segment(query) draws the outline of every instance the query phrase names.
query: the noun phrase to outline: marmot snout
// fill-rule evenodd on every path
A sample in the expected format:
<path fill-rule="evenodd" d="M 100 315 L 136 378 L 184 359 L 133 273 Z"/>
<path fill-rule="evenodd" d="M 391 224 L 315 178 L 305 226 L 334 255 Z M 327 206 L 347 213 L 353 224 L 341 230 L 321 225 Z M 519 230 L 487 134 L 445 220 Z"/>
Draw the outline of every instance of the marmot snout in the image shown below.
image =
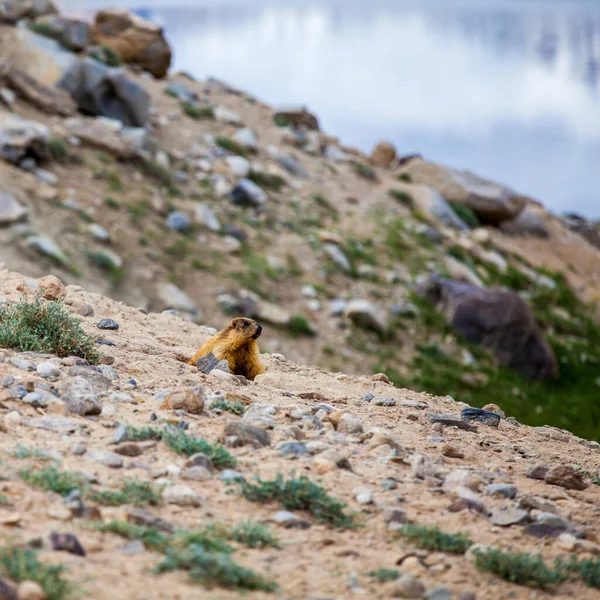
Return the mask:
<path fill-rule="evenodd" d="M 252 381 L 259 374 L 264 373 L 264 368 L 260 360 L 260 351 L 256 340 L 260 337 L 263 327 L 252 319 L 244 318 L 236 318 L 231 321 L 228 326 L 205 342 L 201 346 L 189 363 L 195 365 L 199 358 L 211 353 L 219 360 L 228 360 L 230 373 L 243 376 Z"/>

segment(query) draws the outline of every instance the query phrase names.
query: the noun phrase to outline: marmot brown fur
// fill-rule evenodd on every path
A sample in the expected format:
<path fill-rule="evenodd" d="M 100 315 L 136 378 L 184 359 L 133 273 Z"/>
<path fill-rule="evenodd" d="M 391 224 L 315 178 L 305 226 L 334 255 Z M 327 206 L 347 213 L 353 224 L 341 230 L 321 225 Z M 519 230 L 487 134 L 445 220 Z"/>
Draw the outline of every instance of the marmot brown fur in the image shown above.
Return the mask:
<path fill-rule="evenodd" d="M 230 372 L 236 375 L 242 375 L 251 381 L 259 374 L 264 373 L 264 368 L 261 362 L 257 338 L 261 335 L 262 327 L 253 320 L 245 318 L 236 318 L 231 321 L 227 327 L 203 343 L 189 363 L 193 366 L 201 358 L 211 353 L 219 360 L 228 360 Z"/>

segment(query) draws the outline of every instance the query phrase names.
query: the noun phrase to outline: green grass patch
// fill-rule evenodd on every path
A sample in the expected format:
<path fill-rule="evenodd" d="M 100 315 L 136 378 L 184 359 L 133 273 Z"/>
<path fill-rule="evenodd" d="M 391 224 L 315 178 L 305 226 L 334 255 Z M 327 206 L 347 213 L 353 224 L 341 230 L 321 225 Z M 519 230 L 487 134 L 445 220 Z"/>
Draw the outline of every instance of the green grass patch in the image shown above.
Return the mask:
<path fill-rule="evenodd" d="M 504 580 L 513 583 L 542 589 L 560 583 L 566 579 L 566 575 L 563 569 L 554 569 L 547 566 L 540 555 L 535 555 L 519 552 L 515 553 L 492 549 L 482 552 L 476 552 L 476 566 L 479 570 L 493 573 Z"/>
<path fill-rule="evenodd" d="M 127 479 L 122 484 L 120 491 L 90 491 L 88 497 L 92 500 L 106 506 L 119 506 L 125 504 L 132 504 L 139 507 L 148 505 L 157 506 L 161 504 L 162 500 L 160 493 L 151 483 L 139 481 L 134 479 Z"/>
<path fill-rule="evenodd" d="M 250 548 L 258 548 L 267 547 L 280 548 L 279 542 L 276 536 L 271 533 L 270 528 L 265 525 L 252 520 L 248 519 L 231 530 L 230 539 Z"/>
<path fill-rule="evenodd" d="M 68 158 L 68 154 L 67 147 L 65 141 L 61 138 L 57 136 L 50 136 L 47 143 L 47 146 L 51 159 L 60 162 L 65 162 Z"/>
<path fill-rule="evenodd" d="M 113 520 L 107 523 L 93 523 L 88 526 L 102 532 L 115 534 L 132 541 L 137 540 L 141 541 L 147 548 L 159 551 L 164 551 L 170 542 L 170 535 L 152 527 L 140 526 L 123 521 Z"/>
<path fill-rule="evenodd" d="M 120 206 L 121 206 L 119 202 L 114 199 L 110 196 L 106 196 L 104 199 L 104 205 L 114 210 L 119 210 Z"/>
<path fill-rule="evenodd" d="M 102 357 L 96 348 L 95 340 L 82 329 L 79 320 L 59 302 L 47 302 L 39 294 L 32 300 L 25 299 L 18 303 L 11 305 L 5 304 L 0 306 L 0 347 L 13 349 L 22 352 L 29 351 L 43 353 L 53 353 L 60 357 L 78 356 L 87 360 L 92 364 L 97 364 Z"/>
<path fill-rule="evenodd" d="M 42 451 L 36 448 L 32 448 L 22 445 L 18 445 L 10 454 L 12 457 L 20 459 L 28 459 L 33 458 L 41 460 L 49 460 L 49 457 Z"/>
<path fill-rule="evenodd" d="M 203 453 L 210 457 L 215 467 L 219 469 L 232 468 L 236 466 L 236 459 L 221 445 L 217 443 L 211 443 L 199 437 L 188 435 L 185 431 L 180 429 L 166 428 L 162 433 L 162 440 L 169 448 L 179 454 L 184 454 L 190 456 L 197 453 Z"/>
<path fill-rule="evenodd" d="M 293 315 L 290 319 L 290 321 L 287 327 L 289 331 L 293 337 L 308 336 L 314 336 L 315 332 L 309 321 L 301 315 Z"/>
<path fill-rule="evenodd" d="M 393 569 L 380 568 L 369 572 L 368 575 L 376 579 L 380 583 L 384 583 L 394 581 L 399 578 L 401 574 L 399 570 Z"/>
<path fill-rule="evenodd" d="M 185 114 L 193 119 L 198 120 L 214 119 L 215 115 L 213 107 L 209 106 L 200 106 L 194 103 L 187 101 L 180 102 L 180 106 L 182 110 Z"/>
<path fill-rule="evenodd" d="M 355 526 L 354 516 L 344 513 L 346 505 L 328 494 L 327 490 L 310 480 L 304 475 L 297 479 L 284 480 L 280 473 L 274 480 L 267 481 L 256 478 L 256 484 L 241 482 L 243 496 L 248 500 L 254 502 L 267 502 L 275 500 L 280 502 L 287 510 L 305 510 L 314 515 L 319 522 L 328 523 L 337 528 L 351 528 Z"/>
<path fill-rule="evenodd" d="M 248 178 L 253 181 L 258 185 L 263 188 L 278 191 L 285 185 L 285 180 L 281 176 L 258 171 L 251 170 Z"/>
<path fill-rule="evenodd" d="M 400 173 L 396 178 L 400 181 L 402 181 L 406 183 L 411 183 L 414 181 L 413 180 L 410 174 L 406 173 Z"/>
<path fill-rule="evenodd" d="M 215 144 L 219 147 L 233 154 L 243 156 L 247 156 L 249 151 L 247 147 L 241 144 L 230 138 L 223 136 L 215 136 Z"/>
<path fill-rule="evenodd" d="M 457 216 L 464 222 L 472 229 L 477 228 L 481 226 L 481 222 L 477 216 L 471 208 L 463 204 L 457 203 L 450 203 L 450 205 Z"/>
<path fill-rule="evenodd" d="M 398 201 L 405 206 L 412 209 L 414 205 L 414 202 L 412 196 L 406 192 L 399 190 L 395 189 L 391 189 L 387 192 L 392 198 Z"/>
<path fill-rule="evenodd" d="M 579 559 L 572 554 L 567 561 L 560 558 L 556 560 L 555 565 L 556 568 L 574 578 L 579 578 L 589 587 L 596 588 L 600 588 L 600 558 L 590 559 Z"/>
<path fill-rule="evenodd" d="M 239 416 L 244 414 L 246 410 L 247 406 L 239 402 L 232 402 L 225 400 L 216 400 L 210 404 L 210 408 L 232 413 Z"/>
<path fill-rule="evenodd" d="M 64 576 L 66 568 L 60 565 L 47 565 L 39 560 L 35 550 L 13 547 L 0 548 L 0 571 L 7 577 L 15 582 L 32 581 L 37 583 L 44 590 L 47 600 L 65 600 L 71 596 L 74 590 L 73 586 Z"/>
<path fill-rule="evenodd" d="M 39 469 L 26 469 L 19 472 L 20 477 L 27 483 L 47 491 L 51 491 L 61 495 L 66 496 L 74 490 L 82 488 L 83 483 L 82 479 L 75 474 L 70 472 L 60 470 L 54 466 L 46 466 Z"/>
<path fill-rule="evenodd" d="M 274 115 L 273 120 L 275 124 L 279 127 L 283 128 L 288 126 L 288 122 L 286 118 L 282 115 Z"/>
<path fill-rule="evenodd" d="M 356 162 L 352 164 L 355 174 L 362 178 L 372 182 L 377 181 L 377 176 L 375 170 L 367 165 L 359 162 Z"/>
<path fill-rule="evenodd" d="M 445 552 L 450 553 L 463 554 L 473 543 L 467 534 L 460 533 L 454 534 L 445 533 L 437 527 L 430 527 L 418 525 L 406 524 L 395 532 L 401 536 L 408 539 L 412 542 L 419 548 L 431 551 Z"/>

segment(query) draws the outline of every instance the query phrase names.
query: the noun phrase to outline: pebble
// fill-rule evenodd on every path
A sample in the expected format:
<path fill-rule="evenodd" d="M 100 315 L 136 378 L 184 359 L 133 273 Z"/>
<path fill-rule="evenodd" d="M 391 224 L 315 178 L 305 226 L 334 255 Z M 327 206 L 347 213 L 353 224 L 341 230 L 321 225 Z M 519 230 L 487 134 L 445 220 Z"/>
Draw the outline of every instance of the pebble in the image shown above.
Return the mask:
<path fill-rule="evenodd" d="M 229 373 L 229 365 L 227 360 L 219 360 L 215 357 L 213 353 L 209 353 L 209 354 L 203 357 L 199 358 L 196 362 L 196 366 L 201 373 L 208 374 L 212 372 L 212 371 L 216 369 Z"/>
<path fill-rule="evenodd" d="M 389 479 L 386 479 L 382 482 L 381 486 L 384 490 L 389 491 L 397 489 L 398 485 L 396 480 L 392 478 L 387 478 Z"/>
<path fill-rule="evenodd" d="M 511 499 L 515 499 L 517 492 L 517 487 L 511 484 L 497 483 L 499 484 L 492 484 L 488 485 L 485 492 L 489 495 Z"/>
<path fill-rule="evenodd" d="M 391 407 L 396 406 L 397 403 L 395 399 L 387 397 L 375 397 L 374 400 L 374 404 L 378 406 Z"/>
<path fill-rule="evenodd" d="M 106 318 L 101 320 L 97 323 L 97 327 L 100 329 L 107 330 L 118 330 L 119 326 L 117 322 L 112 319 Z"/>
<path fill-rule="evenodd" d="M 38 374 L 45 378 L 56 378 L 61 375 L 61 371 L 59 367 L 54 363 L 50 361 L 44 361 L 46 362 L 39 363 L 36 369 Z"/>
<path fill-rule="evenodd" d="M 28 392 L 26 387 L 20 384 L 10 388 L 8 392 L 10 398 L 18 399 L 22 399 L 26 396 Z"/>
<path fill-rule="evenodd" d="M 505 527 L 516 524 L 520 524 L 524 522 L 528 519 L 529 515 L 528 511 L 516 508 L 510 507 L 493 511 L 490 519 L 493 524 L 498 526 Z"/>
<path fill-rule="evenodd" d="M 75 455 L 80 456 L 86 453 L 87 449 L 85 445 L 80 443 L 76 443 L 71 446 L 70 450 L 71 454 Z"/>
<path fill-rule="evenodd" d="M 178 388 L 166 394 L 160 406 L 161 410 L 183 410 L 192 414 L 199 414 L 203 413 L 206 401 L 204 393 L 200 386 L 185 388 Z"/>
<path fill-rule="evenodd" d="M 208 469 L 203 466 L 193 466 L 183 470 L 181 477 L 186 480 L 199 481 L 206 481 L 212 479 L 212 473 Z"/>
<path fill-rule="evenodd" d="M 396 507 L 384 507 L 384 519 L 386 523 L 405 523 L 407 520 L 406 512 L 402 508 Z"/>
<path fill-rule="evenodd" d="M 270 437 L 268 432 L 264 429 L 251 425 L 240 420 L 235 421 L 228 421 L 225 426 L 222 433 L 222 439 L 230 441 L 230 447 L 250 446 L 256 448 L 266 447 L 270 445 Z"/>
<path fill-rule="evenodd" d="M 358 434 L 363 432 L 363 426 L 361 420 L 357 417 L 348 413 L 344 413 L 340 418 L 337 425 L 337 431 L 341 433 L 348 434 Z"/>
<path fill-rule="evenodd" d="M 188 467 L 203 467 L 211 473 L 215 472 L 214 471 L 214 466 L 212 461 L 210 457 L 205 454 L 201 453 L 196 453 L 188 458 L 186 465 Z"/>
<path fill-rule="evenodd" d="M 410 599 L 419 599 L 424 598 L 425 592 L 425 587 L 421 581 L 415 576 L 410 573 L 403 573 L 400 577 L 393 582 L 392 589 L 392 595 Z"/>
<path fill-rule="evenodd" d="M 77 538 L 73 534 L 52 532 L 49 537 L 51 548 L 56 551 L 62 551 L 79 556 L 86 556 L 86 553 L 83 547 Z"/>
<path fill-rule="evenodd" d="M 304 443 L 296 442 L 283 442 L 278 448 L 281 453 L 285 456 L 305 456 L 308 452 L 306 445 Z"/>
<path fill-rule="evenodd" d="M 302 519 L 293 513 L 288 511 L 283 510 L 277 512 L 272 519 L 273 522 L 285 528 L 290 529 L 301 529 L 305 530 L 311 527 L 311 523 Z"/>
<path fill-rule="evenodd" d="M 181 211 L 173 211 L 168 215 L 167 220 L 167 226 L 171 229 L 181 232 L 185 232 L 191 229 L 192 223 L 190 217 L 185 213 Z"/>
<path fill-rule="evenodd" d="M 134 540 L 123 546 L 118 549 L 121 553 L 131 556 L 137 555 L 141 554 L 145 552 L 145 547 L 142 541 L 138 540 Z"/>
<path fill-rule="evenodd" d="M 113 468 L 121 468 L 123 465 L 123 458 L 117 454 L 109 451 L 91 451 L 86 454 L 86 458 L 89 460 L 100 463 L 108 467 Z"/>
<path fill-rule="evenodd" d="M 221 472 L 219 479 L 225 482 L 246 481 L 244 477 L 240 472 L 230 469 L 226 469 Z"/>
<path fill-rule="evenodd" d="M 169 486 L 163 490 L 163 497 L 166 502 L 170 504 L 174 504 L 182 506 L 200 506 L 202 502 L 200 498 L 192 489 L 185 485 L 181 484 Z"/>
<path fill-rule="evenodd" d="M 302 418 L 302 423 L 303 429 L 308 430 L 321 430 L 324 426 L 320 419 L 314 415 L 310 414 L 312 415 L 307 415 Z"/>
<path fill-rule="evenodd" d="M 461 414 L 461 418 L 466 422 L 476 421 L 489 426 L 497 428 L 499 425 L 501 419 L 500 415 L 490 411 L 483 410 L 483 409 L 467 407 L 462 409 Z"/>

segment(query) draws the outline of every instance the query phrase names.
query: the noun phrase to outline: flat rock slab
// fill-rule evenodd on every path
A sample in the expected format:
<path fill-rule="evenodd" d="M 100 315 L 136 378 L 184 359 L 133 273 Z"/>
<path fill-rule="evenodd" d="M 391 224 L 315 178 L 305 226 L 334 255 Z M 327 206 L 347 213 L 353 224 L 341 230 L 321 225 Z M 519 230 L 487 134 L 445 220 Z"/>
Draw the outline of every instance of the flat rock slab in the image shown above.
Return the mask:
<path fill-rule="evenodd" d="M 506 527 L 511 525 L 520 524 L 526 521 L 529 516 L 529 512 L 525 510 L 511 507 L 508 508 L 497 510 L 493 512 L 490 518 L 491 522 L 495 525 Z"/>
<path fill-rule="evenodd" d="M 475 421 L 493 427 L 498 427 L 501 419 L 499 415 L 493 412 L 477 408 L 468 407 L 463 409 L 461 412 L 461 419 L 467 422 Z"/>

